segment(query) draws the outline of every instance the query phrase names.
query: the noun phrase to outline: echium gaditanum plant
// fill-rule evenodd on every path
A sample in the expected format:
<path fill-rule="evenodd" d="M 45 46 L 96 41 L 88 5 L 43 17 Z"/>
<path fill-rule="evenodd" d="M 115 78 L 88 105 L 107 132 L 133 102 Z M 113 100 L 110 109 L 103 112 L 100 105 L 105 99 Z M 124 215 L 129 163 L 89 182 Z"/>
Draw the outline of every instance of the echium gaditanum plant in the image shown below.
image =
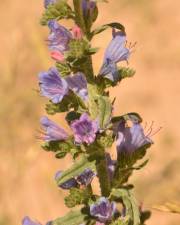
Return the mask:
<path fill-rule="evenodd" d="M 61 125 L 51 120 L 47 116 L 43 116 L 40 121 L 42 130 L 40 137 L 43 142 L 43 149 L 53 152 L 56 158 L 60 159 L 64 157 L 68 154 L 72 156 L 73 164 L 70 168 L 64 171 L 58 171 L 55 176 L 58 188 L 64 189 L 68 192 L 65 198 L 65 203 L 70 209 L 76 207 L 63 217 L 50 220 L 46 225 L 143 225 L 150 216 L 150 211 L 143 211 L 141 206 L 136 200 L 133 193 L 134 185 L 127 183 L 134 170 L 139 170 L 147 164 L 147 160 L 137 163 L 138 161 L 143 159 L 147 150 L 154 142 L 150 139 L 156 131 L 152 132 L 152 125 L 148 128 L 143 128 L 141 124 L 142 120 L 138 114 L 133 112 L 118 116 L 113 116 L 114 101 L 110 101 L 108 88 L 117 85 L 125 78 L 133 76 L 135 72 L 132 68 L 120 66 L 122 61 L 128 61 L 135 45 L 128 44 L 125 29 L 123 25 L 119 23 L 109 23 L 95 29 L 91 28 L 98 15 L 98 0 L 74 0 L 72 8 L 66 0 L 44 0 L 44 6 L 45 10 L 42 16 L 41 25 L 47 25 L 50 31 L 47 41 L 51 58 L 55 60 L 55 65 L 45 72 L 41 72 L 38 77 L 40 90 L 40 94 L 49 100 L 46 109 L 47 114 L 52 115 L 59 113 L 66 112 L 66 121 L 72 132 L 69 133 L 63 129 Z M 104 53 L 104 58 L 98 74 L 94 74 L 92 63 L 92 57 L 99 49 L 92 47 L 91 42 L 94 37 L 109 28 L 112 33 L 112 38 Z M 95 177 L 98 177 L 101 193 L 100 195 L 94 194 L 92 186 L 92 182 Z M 117 155 L 116 159 L 112 159 L 108 151 L 116 141 Z M 61 19 L 71 19 L 74 25 L 69 29 L 63 26 L 60 22 Z M 24 225 L 40 225 L 40 223 L 25 217 L 22 223 Z"/>

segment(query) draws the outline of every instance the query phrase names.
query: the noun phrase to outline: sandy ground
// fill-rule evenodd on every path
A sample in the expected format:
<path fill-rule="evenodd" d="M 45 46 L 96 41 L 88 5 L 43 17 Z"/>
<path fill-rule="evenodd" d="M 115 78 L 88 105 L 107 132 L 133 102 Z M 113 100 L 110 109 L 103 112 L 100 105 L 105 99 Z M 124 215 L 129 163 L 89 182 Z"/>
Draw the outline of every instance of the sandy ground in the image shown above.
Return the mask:
<path fill-rule="evenodd" d="M 69 167 L 70 157 L 62 161 L 53 158 L 52 154 L 44 152 L 39 146 L 39 142 L 35 138 L 39 124 L 39 117 L 45 113 L 43 109 L 44 99 L 37 95 L 37 75 L 39 71 L 45 70 L 53 63 L 48 57 L 48 52 L 44 42 L 48 33 L 46 28 L 40 27 L 38 22 L 42 9 L 42 0 L 28 2 L 21 0 L 5 0 L 0 3 L 0 38 L 1 42 L 0 49 L 0 123 L 1 127 L 0 132 L 1 141 L 0 146 L 1 155 L 0 160 L 0 225 L 12 225 L 19 224 L 24 215 L 28 215 L 34 218 L 38 218 L 42 223 L 50 219 L 63 215 L 68 211 L 63 204 L 63 197 L 66 193 L 58 190 L 53 179 L 55 172 L 59 169 Z M 134 78 L 123 81 L 118 87 L 111 90 L 112 98 L 117 96 L 114 115 L 118 115 L 133 111 L 139 112 L 143 117 L 145 122 L 155 121 L 155 127 L 163 126 L 163 130 L 154 137 L 155 144 L 149 152 L 147 157 L 151 159 L 148 165 L 142 172 L 137 172 L 132 179 L 136 186 L 136 194 L 139 201 L 144 203 L 144 207 L 149 209 L 155 204 L 162 204 L 167 201 L 180 201 L 180 177 L 179 173 L 180 165 L 180 134 L 179 121 L 180 109 L 179 105 L 180 93 L 180 80 L 179 76 L 180 66 L 180 15 L 179 11 L 180 1 L 160 0 L 109 0 L 109 5 L 101 4 L 101 11 L 95 26 L 105 23 L 117 21 L 123 23 L 126 27 L 128 40 L 133 42 L 137 41 L 138 45 L 130 60 L 129 65 L 138 71 Z M 180 225 L 180 215 L 171 214 L 153 211 L 152 219 L 146 225 Z M 95 71 L 98 71 L 102 60 L 104 49 L 111 38 L 110 30 L 98 36 L 92 45 L 102 48 L 94 58 Z M 64 124 L 63 115 L 55 118 Z"/>

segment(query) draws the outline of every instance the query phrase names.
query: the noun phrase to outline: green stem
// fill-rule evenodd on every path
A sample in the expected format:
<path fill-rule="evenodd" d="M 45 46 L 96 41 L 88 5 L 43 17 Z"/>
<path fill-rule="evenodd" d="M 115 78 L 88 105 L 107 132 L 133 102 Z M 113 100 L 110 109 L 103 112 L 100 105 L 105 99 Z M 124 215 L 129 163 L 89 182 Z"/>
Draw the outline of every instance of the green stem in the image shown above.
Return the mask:
<path fill-rule="evenodd" d="M 101 191 L 102 196 L 108 197 L 110 195 L 111 187 L 108 173 L 107 162 L 105 157 L 105 153 L 103 156 L 103 157 L 98 163 L 96 167 L 99 180 Z"/>
<path fill-rule="evenodd" d="M 100 147 L 99 151 L 101 151 L 102 151 L 102 152 L 102 156 L 100 160 L 97 161 L 97 172 L 99 179 L 100 186 L 102 195 L 107 197 L 109 196 L 111 187 L 108 174 L 107 165 L 105 154 L 105 150 L 104 152 Z M 86 24 L 84 20 L 82 8 L 82 0 L 73 0 L 74 8 L 75 12 L 76 20 L 77 25 L 81 28 L 85 35 L 88 40 L 89 40 L 89 37 L 90 29 L 86 27 Z M 86 75 L 88 83 L 88 87 L 90 85 L 96 86 L 96 90 L 98 88 L 94 82 L 94 75 L 92 63 L 92 57 L 90 56 L 88 56 L 87 60 L 83 67 L 85 75 Z M 97 93 L 93 93 L 94 96 Z"/>
<path fill-rule="evenodd" d="M 86 24 L 84 20 L 82 8 L 82 0 L 73 0 L 75 13 L 76 18 L 76 22 L 79 27 L 81 28 L 87 39 L 88 39 L 88 34 L 89 32 L 86 26 Z M 84 66 L 83 65 L 85 75 L 86 75 L 88 81 L 92 81 L 94 77 L 94 75 L 92 63 L 92 57 L 90 56 L 88 56 L 87 60 Z"/>

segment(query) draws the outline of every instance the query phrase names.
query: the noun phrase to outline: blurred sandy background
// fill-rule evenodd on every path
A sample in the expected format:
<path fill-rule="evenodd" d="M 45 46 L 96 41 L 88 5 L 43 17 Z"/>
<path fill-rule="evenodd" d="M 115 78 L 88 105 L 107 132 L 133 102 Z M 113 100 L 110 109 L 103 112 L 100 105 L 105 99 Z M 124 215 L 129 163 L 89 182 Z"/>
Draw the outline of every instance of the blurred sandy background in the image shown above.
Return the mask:
<path fill-rule="evenodd" d="M 54 173 L 61 168 L 67 168 L 69 164 L 69 157 L 63 161 L 55 159 L 51 153 L 44 152 L 35 138 L 36 132 L 39 126 L 39 117 L 44 114 L 43 105 L 45 101 L 36 92 L 37 86 L 37 75 L 39 71 L 46 70 L 52 63 L 48 56 L 47 48 L 44 42 L 49 31 L 39 25 L 39 19 L 43 8 L 41 0 L 32 1 L 14 0 L 0 0 L 0 7 L 0 116 L 0 176 L 0 225 L 18 225 L 25 214 L 42 222 L 63 215 L 67 210 L 63 203 L 63 197 L 66 193 L 59 191 L 53 179 Z M 115 115 L 133 111 L 139 112 L 147 122 L 155 121 L 155 127 L 163 126 L 163 130 L 154 137 L 155 144 L 149 153 L 150 162 L 143 172 L 137 172 L 133 179 L 136 185 L 136 193 L 139 201 L 144 201 L 144 208 L 149 208 L 154 204 L 160 204 L 170 200 L 180 201 L 180 129 L 179 125 L 180 105 L 180 22 L 180 0 L 109 0 L 110 4 L 101 4 L 101 12 L 96 25 L 116 21 L 123 23 L 126 27 L 129 41 L 138 41 L 137 48 L 130 61 L 130 66 L 137 70 L 136 76 L 132 79 L 128 79 L 122 82 L 119 87 L 112 90 L 112 97 L 117 96 Z M 146 224 L 151 225 L 161 224 L 166 225 L 180 225 L 180 215 L 175 215 L 153 211 L 152 219 Z M 111 38 L 110 30 L 98 36 L 94 44 L 95 48 L 99 45 L 102 49 L 95 58 L 95 69 L 99 69 L 103 50 Z"/>

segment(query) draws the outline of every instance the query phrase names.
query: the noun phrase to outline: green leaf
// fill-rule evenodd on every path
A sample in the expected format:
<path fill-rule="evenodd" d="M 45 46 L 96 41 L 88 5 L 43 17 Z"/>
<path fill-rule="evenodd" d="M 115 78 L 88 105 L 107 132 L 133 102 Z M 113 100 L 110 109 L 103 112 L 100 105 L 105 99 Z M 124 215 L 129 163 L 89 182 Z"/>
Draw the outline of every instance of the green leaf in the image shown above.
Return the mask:
<path fill-rule="evenodd" d="M 116 200 L 120 199 L 122 200 L 124 205 L 126 209 L 126 216 L 129 216 L 130 218 L 130 225 L 140 225 L 140 214 L 139 207 L 135 198 L 131 190 L 124 189 L 120 188 L 122 189 L 113 189 L 111 193 L 111 198 Z"/>
<path fill-rule="evenodd" d="M 97 103 L 98 91 L 97 86 L 90 84 L 88 84 L 88 104 L 89 112 L 91 116 L 92 119 L 96 119 L 98 115 L 98 107 Z"/>
<path fill-rule="evenodd" d="M 111 119 L 112 111 L 112 105 L 108 97 L 100 96 L 99 96 L 97 100 L 98 102 L 98 114 L 99 124 L 101 129 L 105 129 L 109 123 Z"/>
<path fill-rule="evenodd" d="M 70 190 L 70 195 L 66 197 L 65 198 L 65 202 L 66 206 L 70 208 L 74 207 L 78 205 L 85 204 L 87 204 L 89 200 L 90 199 L 92 194 L 88 189 L 83 189 L 73 188 L 71 189 Z"/>
<path fill-rule="evenodd" d="M 58 186 L 62 184 L 70 179 L 79 175 L 86 169 L 88 168 L 94 171 L 96 171 L 96 162 L 94 161 L 90 161 L 88 157 L 84 155 L 83 155 L 81 159 L 79 159 L 76 161 L 74 163 L 70 168 L 63 172 L 61 176 L 57 181 Z"/>
<path fill-rule="evenodd" d="M 49 115 L 53 115 L 57 113 L 70 111 L 71 109 L 75 109 L 73 110 L 81 112 L 85 110 L 86 112 L 86 106 L 82 99 L 74 93 L 69 91 L 69 94 L 63 98 L 64 99 L 60 102 L 61 103 L 55 104 L 50 101 L 50 103 L 48 104 L 46 104 L 46 111 Z"/>
<path fill-rule="evenodd" d="M 65 77 L 69 75 L 70 75 L 71 71 L 71 69 L 69 65 L 65 63 L 56 62 L 56 66 L 61 75 L 61 77 Z"/>
<path fill-rule="evenodd" d="M 53 4 L 50 4 L 47 8 L 43 14 L 41 19 L 40 21 L 41 25 L 47 25 L 49 20 L 55 19 L 58 20 L 63 19 L 67 19 L 74 18 L 74 13 L 69 5 L 68 5 L 66 0 L 58 0 L 57 3 Z"/>
<path fill-rule="evenodd" d="M 51 151 L 56 153 L 55 156 L 57 158 L 63 158 L 65 157 L 67 153 L 69 153 L 75 158 L 82 152 L 80 146 L 76 146 L 75 147 L 73 138 L 70 137 L 70 138 L 64 141 L 57 141 L 45 142 L 42 146 L 43 149 L 47 151 Z"/>
<path fill-rule="evenodd" d="M 125 216 L 127 217 L 119 218 L 115 221 L 110 224 L 111 225 L 129 225 L 130 220 L 129 216 Z"/>
<path fill-rule="evenodd" d="M 53 221 L 52 220 L 52 225 L 79 225 L 83 223 L 86 219 L 87 215 L 84 214 L 80 211 L 72 211 L 70 212 L 65 216 L 57 219 Z"/>
<path fill-rule="evenodd" d="M 128 113 L 121 116 L 115 117 L 113 117 L 111 121 L 113 122 L 111 123 L 114 123 L 119 122 L 123 120 L 127 121 L 129 120 L 135 123 L 140 123 L 142 122 L 142 118 L 141 117 L 138 113 L 132 112 L 130 113 Z"/>
<path fill-rule="evenodd" d="M 122 31 L 125 32 L 125 28 L 122 24 L 114 22 L 115 23 L 111 23 L 100 26 L 102 27 L 97 28 L 91 32 L 91 38 L 95 35 L 96 35 L 104 31 L 109 28 L 114 28 Z"/>

